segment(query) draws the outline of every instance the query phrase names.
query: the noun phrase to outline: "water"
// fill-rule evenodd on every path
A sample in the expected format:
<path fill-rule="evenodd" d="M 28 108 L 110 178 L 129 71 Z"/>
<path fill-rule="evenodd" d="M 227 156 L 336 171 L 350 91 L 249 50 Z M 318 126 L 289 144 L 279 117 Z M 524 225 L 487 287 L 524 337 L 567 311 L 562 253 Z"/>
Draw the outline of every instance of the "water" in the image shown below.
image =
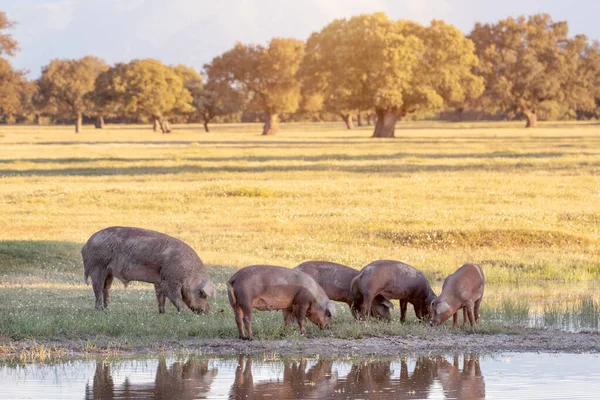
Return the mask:
<path fill-rule="evenodd" d="M 565 354 L 507 353 L 492 355 L 463 354 L 410 356 L 385 359 L 326 359 L 293 357 L 281 359 L 260 357 L 218 358 L 204 358 L 199 356 L 108 361 L 100 360 L 75 361 L 59 364 L 0 365 L 0 398 L 21 399 L 29 398 L 60 399 L 339 399 L 509 399 L 533 399 L 596 398 L 600 392 L 600 355 L 586 354 Z"/>

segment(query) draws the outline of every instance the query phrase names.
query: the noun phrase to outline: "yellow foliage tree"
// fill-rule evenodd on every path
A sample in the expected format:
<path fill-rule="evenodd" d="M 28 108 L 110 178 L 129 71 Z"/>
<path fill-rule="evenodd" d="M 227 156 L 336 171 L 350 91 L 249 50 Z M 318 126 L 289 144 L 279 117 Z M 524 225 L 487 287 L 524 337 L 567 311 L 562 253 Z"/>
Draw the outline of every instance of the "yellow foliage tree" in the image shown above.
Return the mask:
<path fill-rule="evenodd" d="M 300 98 L 300 85 L 296 75 L 304 53 L 304 45 L 302 41 L 293 39 L 274 38 L 270 42 L 268 47 L 257 45 L 246 45 L 239 43 L 232 49 L 220 56 L 213 59 L 211 63 L 205 66 L 207 73 L 217 81 L 224 81 L 242 88 L 248 95 L 251 100 L 251 105 L 265 111 L 265 122 L 262 135 L 275 135 L 278 129 L 279 115 L 283 113 L 292 113 L 298 109 Z"/>
<path fill-rule="evenodd" d="M 378 118 L 373 137 L 393 137 L 397 120 L 411 112 L 439 109 L 446 103 L 456 102 L 470 95 L 476 95 L 484 88 L 481 79 L 473 75 L 472 68 L 477 62 L 473 45 L 458 29 L 441 21 L 433 21 L 428 28 L 413 22 L 390 20 L 385 13 L 358 15 L 349 19 L 335 20 L 319 32 L 313 33 L 307 42 L 306 55 L 302 67 L 304 86 L 308 92 L 320 92 L 326 94 L 324 103 L 339 102 L 337 109 L 375 110 Z M 467 82 L 472 85 L 472 89 L 464 88 Z"/>

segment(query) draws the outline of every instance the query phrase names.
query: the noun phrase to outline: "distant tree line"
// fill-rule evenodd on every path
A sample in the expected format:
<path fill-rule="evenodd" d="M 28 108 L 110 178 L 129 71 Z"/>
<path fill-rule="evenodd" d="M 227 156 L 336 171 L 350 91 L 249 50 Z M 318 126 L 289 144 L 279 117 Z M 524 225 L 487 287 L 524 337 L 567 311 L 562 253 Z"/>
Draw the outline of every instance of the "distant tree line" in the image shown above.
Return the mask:
<path fill-rule="evenodd" d="M 464 115 L 509 119 L 525 117 L 528 127 L 536 127 L 538 118 L 589 119 L 600 115 L 600 44 L 582 35 L 569 36 L 566 21 L 555 22 L 546 14 L 504 19 L 493 24 L 477 24 L 467 37 L 454 26 L 436 19 L 426 26 L 407 20 L 391 20 L 385 13 L 364 14 L 347 19 L 337 19 L 305 40 L 273 38 L 267 46 L 237 43 L 232 49 L 216 57 L 199 71 L 183 65 L 168 66 L 154 59 L 139 59 L 111 66 L 93 55 L 77 59 L 54 59 L 42 69 L 41 77 L 32 81 L 26 79 L 25 72 L 13 69 L 7 58 L 15 54 L 19 46 L 8 32 L 15 24 L 0 11 L 0 114 L 5 122 L 75 121 L 76 132 L 80 132 L 84 119 L 93 119 L 97 128 L 102 128 L 106 119 L 115 122 L 146 122 L 152 124 L 155 131 L 170 132 L 170 122 L 202 122 L 207 132 L 212 121 L 264 120 L 263 135 L 275 135 L 280 121 L 343 119 L 350 130 L 354 123 L 374 123 L 373 137 L 393 137 L 397 120 L 428 113 L 447 117 L 450 109 L 456 121 Z"/>

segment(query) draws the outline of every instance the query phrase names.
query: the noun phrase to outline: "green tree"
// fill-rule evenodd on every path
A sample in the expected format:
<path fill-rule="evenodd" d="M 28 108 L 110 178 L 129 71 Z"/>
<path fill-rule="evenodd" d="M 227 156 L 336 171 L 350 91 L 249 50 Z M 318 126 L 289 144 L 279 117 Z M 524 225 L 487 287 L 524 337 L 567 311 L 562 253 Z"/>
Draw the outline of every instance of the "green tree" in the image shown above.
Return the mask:
<path fill-rule="evenodd" d="M 127 64 L 119 63 L 103 74 L 99 75 L 96 81 L 95 95 L 98 103 L 105 107 L 117 110 L 120 114 L 136 118 L 145 117 L 154 122 L 155 131 L 159 126 L 163 133 L 170 132 L 167 117 L 176 110 L 180 112 L 186 112 L 190 110 L 191 94 L 185 89 L 183 78 L 172 68 L 156 60 L 150 59 L 132 60 Z"/>
<path fill-rule="evenodd" d="M 508 18 L 493 24 L 477 24 L 469 36 L 475 44 L 479 60 L 478 73 L 484 77 L 486 84 L 484 95 L 486 105 L 506 112 L 523 114 L 527 120 L 527 127 L 536 127 L 538 111 L 548 102 L 557 102 L 573 109 L 590 100 L 585 94 L 585 79 L 577 74 L 583 59 L 586 43 L 585 37 L 568 38 L 568 24 L 562 21 L 554 22 L 548 14 L 538 14 L 528 17 Z"/>
<path fill-rule="evenodd" d="M 202 122 L 206 132 L 211 132 L 208 125 L 216 117 L 229 115 L 237 113 L 243 109 L 245 102 L 245 97 L 242 91 L 234 89 L 228 82 L 212 80 L 209 76 L 207 83 L 202 86 L 191 90 L 193 99 L 192 106 L 196 109 L 196 114 Z"/>
<path fill-rule="evenodd" d="M 219 81 L 227 82 L 231 85 L 236 86 L 248 93 L 251 107 L 259 108 L 265 113 L 266 119 L 262 135 L 274 135 L 278 129 L 279 116 L 283 113 L 293 113 L 298 109 L 300 98 L 300 84 L 296 76 L 304 51 L 304 45 L 301 40 L 274 38 L 270 42 L 268 47 L 257 45 L 244 45 L 239 43 L 231 50 L 215 58 L 206 67 L 208 75 Z"/>
<path fill-rule="evenodd" d="M 412 112 L 440 109 L 444 104 L 464 100 L 467 96 L 465 82 L 471 82 L 475 89 L 474 96 L 484 88 L 481 79 L 473 75 L 472 68 L 477 62 L 472 43 L 456 28 L 441 21 L 433 21 L 428 28 L 410 21 L 392 21 L 383 13 L 361 15 L 347 19 L 335 20 L 319 32 L 313 33 L 307 42 L 305 58 L 301 69 L 305 84 L 309 91 L 324 93 L 326 108 L 342 110 L 374 110 L 378 117 L 373 137 L 393 137 L 397 120 Z"/>
<path fill-rule="evenodd" d="M 101 59 L 89 55 L 80 59 L 71 60 L 59 59 L 52 60 L 49 65 L 45 66 L 42 71 L 42 75 L 38 81 L 40 102 L 47 107 L 54 107 L 59 115 L 76 118 L 75 130 L 78 134 L 81 130 L 83 113 L 92 112 L 94 105 L 88 94 L 93 91 L 96 78 L 102 71 L 109 68 Z"/>

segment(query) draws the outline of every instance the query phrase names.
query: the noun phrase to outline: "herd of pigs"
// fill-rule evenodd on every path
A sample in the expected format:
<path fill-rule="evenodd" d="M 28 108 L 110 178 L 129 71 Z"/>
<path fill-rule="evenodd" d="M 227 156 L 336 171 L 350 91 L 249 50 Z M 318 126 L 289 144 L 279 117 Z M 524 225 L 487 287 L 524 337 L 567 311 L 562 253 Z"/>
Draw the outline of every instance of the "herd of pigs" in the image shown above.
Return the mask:
<path fill-rule="evenodd" d="M 484 290 L 484 276 L 481 267 L 471 263 L 465 264 L 445 279 L 440 296 L 436 296 L 422 272 L 402 262 L 389 260 L 378 260 L 367 265 L 361 271 L 339 264 L 323 261 L 305 262 L 292 269 L 277 266 L 253 265 L 238 270 L 227 282 L 228 298 L 234 313 L 240 339 L 252 340 L 252 309 L 261 311 L 282 310 L 286 328 L 294 317 L 304 335 L 306 318 L 321 328 L 328 327 L 335 311 L 331 301 L 347 303 L 354 317 L 361 320 L 368 316 L 390 321 L 392 305 L 389 300 L 399 300 L 401 321 L 405 321 L 407 304 L 412 303 L 417 318 L 422 321 L 429 317 L 431 326 L 437 326 L 453 316 L 453 327 L 458 326 L 458 311 L 463 309 L 463 322 L 469 321 L 472 328 L 477 321 Z M 163 314 L 167 297 L 180 313 L 186 306 L 196 313 L 209 311 L 208 297 L 216 297 L 217 292 L 201 259 L 190 246 L 178 239 L 159 232 L 133 227 L 110 227 L 94 233 L 82 248 L 85 280 L 91 279 L 98 310 L 108 307 L 113 277 L 126 284 L 131 281 L 140 281 L 154 284 L 159 312 Z"/>

